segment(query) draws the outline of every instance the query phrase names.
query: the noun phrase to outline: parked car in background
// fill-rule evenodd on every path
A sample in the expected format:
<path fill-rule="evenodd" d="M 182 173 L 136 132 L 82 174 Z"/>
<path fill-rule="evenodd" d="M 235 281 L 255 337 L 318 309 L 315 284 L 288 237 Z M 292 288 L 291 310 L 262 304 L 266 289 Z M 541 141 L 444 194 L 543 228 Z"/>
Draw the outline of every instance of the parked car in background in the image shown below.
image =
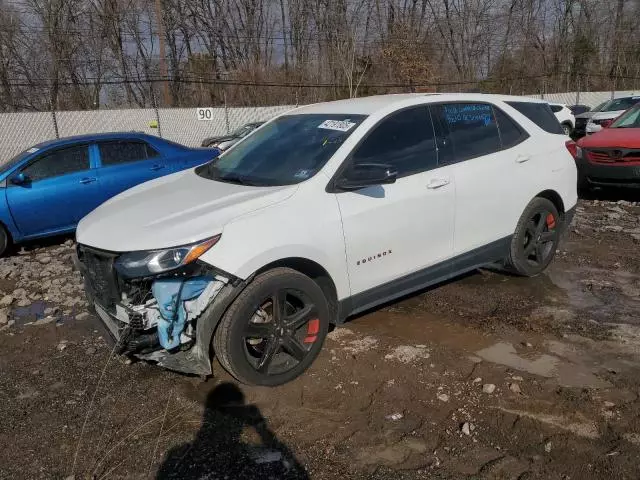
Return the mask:
<path fill-rule="evenodd" d="M 574 115 L 571 111 L 566 105 L 562 104 L 553 103 L 549 103 L 550 108 L 560 123 L 562 127 L 564 132 L 567 136 L 571 135 L 574 128 L 575 123 L 575 119 Z"/>
<path fill-rule="evenodd" d="M 109 198 L 129 188 L 152 179 L 205 163 L 220 153 L 216 150 L 188 148 L 182 145 L 141 133 L 107 133 L 64 138 L 40 143 L 17 155 L 0 167 L 0 254 L 5 252 L 9 245 L 36 238 L 72 232 L 81 218 Z"/>
<path fill-rule="evenodd" d="M 625 112 L 628 109 L 640 102 L 640 96 L 629 96 L 627 97 L 622 97 L 611 100 L 598 112 L 591 117 L 586 127 L 586 131 L 587 135 L 595 133 L 602 129 L 601 123 L 615 119 Z"/>
<path fill-rule="evenodd" d="M 263 122 L 252 122 L 244 125 L 228 135 L 215 137 L 210 137 L 203 140 L 202 147 L 214 147 L 222 151 L 226 150 L 259 127 L 265 123 Z"/>
<path fill-rule="evenodd" d="M 569 109 L 574 116 L 577 115 L 585 113 L 591 110 L 591 107 L 587 105 L 572 105 L 567 107 L 569 108 Z"/>
<path fill-rule="evenodd" d="M 586 127 L 591 117 L 597 113 L 609 103 L 609 100 L 601 103 L 592 109 L 586 112 L 579 114 L 575 114 L 575 125 L 573 133 L 572 138 L 576 140 L 586 135 Z"/>
<path fill-rule="evenodd" d="M 584 191 L 594 187 L 640 187 L 640 103 L 626 112 L 610 124 L 603 123 L 601 131 L 583 138 L 577 142 L 576 155 L 579 177 L 579 188 Z"/>
<path fill-rule="evenodd" d="M 512 272 L 531 277 L 540 273 L 552 262 L 561 234 L 571 220 L 577 200 L 576 164 L 567 147 L 567 139 L 547 103 L 530 98 L 474 94 L 403 94 L 367 97 L 305 106 L 280 115 L 213 162 L 139 186 L 100 206 L 80 222 L 77 233 L 79 267 L 83 275 L 89 301 L 123 353 L 154 361 L 167 368 L 202 375 L 211 374 L 211 351 L 228 371 L 242 382 L 269 386 L 286 383 L 304 372 L 318 355 L 331 324 L 340 324 L 348 317 L 484 265 L 500 261 Z"/>

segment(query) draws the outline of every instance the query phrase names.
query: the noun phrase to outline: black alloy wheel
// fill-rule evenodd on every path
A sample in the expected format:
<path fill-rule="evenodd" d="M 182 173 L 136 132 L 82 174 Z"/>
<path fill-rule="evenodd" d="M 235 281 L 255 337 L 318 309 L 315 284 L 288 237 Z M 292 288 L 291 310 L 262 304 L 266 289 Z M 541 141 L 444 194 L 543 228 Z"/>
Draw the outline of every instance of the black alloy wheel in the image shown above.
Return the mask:
<path fill-rule="evenodd" d="M 320 323 L 316 306 L 302 291 L 290 289 L 280 289 L 265 299 L 246 326 L 244 334 L 245 352 L 249 361 L 259 373 L 271 375 L 283 374 L 289 371 L 305 359 L 310 353 L 312 345 L 318 338 Z"/>
<path fill-rule="evenodd" d="M 240 293 L 220 321 L 213 338 L 214 353 L 222 366 L 232 375 L 243 383 L 272 386 L 288 382 L 303 373 L 315 359 L 320 351 L 328 330 L 330 316 L 328 303 L 322 290 L 316 282 L 300 272 L 287 268 L 275 268 L 259 275 Z"/>
<path fill-rule="evenodd" d="M 562 224 L 562 220 L 555 205 L 546 198 L 536 197 L 527 206 L 519 221 L 511 241 L 510 252 L 506 262 L 507 268 L 515 273 L 525 276 L 534 276 L 544 271 L 553 259 L 559 242 Z"/>
<path fill-rule="evenodd" d="M 529 221 L 526 228 L 523 243 L 523 253 L 528 262 L 535 267 L 548 264 L 548 260 L 554 249 L 558 232 L 556 225 L 557 220 L 553 213 L 543 210 L 536 213 Z"/>

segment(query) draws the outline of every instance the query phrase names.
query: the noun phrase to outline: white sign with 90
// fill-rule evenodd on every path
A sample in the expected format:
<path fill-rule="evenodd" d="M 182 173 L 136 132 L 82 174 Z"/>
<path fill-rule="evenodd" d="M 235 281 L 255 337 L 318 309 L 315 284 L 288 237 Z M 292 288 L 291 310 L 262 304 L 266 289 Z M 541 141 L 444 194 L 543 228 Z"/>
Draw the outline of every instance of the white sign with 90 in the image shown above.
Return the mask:
<path fill-rule="evenodd" d="M 196 111 L 197 119 L 201 121 L 212 121 L 214 117 L 214 109 L 212 108 L 204 108 L 198 107 L 200 108 L 196 108 Z"/>

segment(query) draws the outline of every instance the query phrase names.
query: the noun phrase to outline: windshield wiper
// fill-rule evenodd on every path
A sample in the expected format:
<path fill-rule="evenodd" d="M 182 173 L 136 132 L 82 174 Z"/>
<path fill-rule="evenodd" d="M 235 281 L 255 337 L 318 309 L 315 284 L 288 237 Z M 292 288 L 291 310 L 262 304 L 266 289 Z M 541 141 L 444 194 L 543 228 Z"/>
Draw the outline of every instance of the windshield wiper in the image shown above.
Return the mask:
<path fill-rule="evenodd" d="M 239 175 L 233 174 L 228 174 L 224 175 L 215 176 L 215 180 L 242 185 L 251 186 L 258 186 L 258 184 L 249 180 L 245 177 Z"/>

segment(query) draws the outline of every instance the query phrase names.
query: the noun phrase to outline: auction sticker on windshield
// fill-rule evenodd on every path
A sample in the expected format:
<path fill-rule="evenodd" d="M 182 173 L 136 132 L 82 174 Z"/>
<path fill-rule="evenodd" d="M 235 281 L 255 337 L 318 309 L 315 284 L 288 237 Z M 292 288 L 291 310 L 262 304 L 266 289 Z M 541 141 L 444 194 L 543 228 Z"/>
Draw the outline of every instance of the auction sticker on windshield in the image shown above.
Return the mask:
<path fill-rule="evenodd" d="M 349 121 L 351 120 L 347 119 L 342 121 L 336 120 L 327 120 L 320 124 L 317 128 L 346 132 L 350 130 L 350 129 L 357 124 Z"/>

